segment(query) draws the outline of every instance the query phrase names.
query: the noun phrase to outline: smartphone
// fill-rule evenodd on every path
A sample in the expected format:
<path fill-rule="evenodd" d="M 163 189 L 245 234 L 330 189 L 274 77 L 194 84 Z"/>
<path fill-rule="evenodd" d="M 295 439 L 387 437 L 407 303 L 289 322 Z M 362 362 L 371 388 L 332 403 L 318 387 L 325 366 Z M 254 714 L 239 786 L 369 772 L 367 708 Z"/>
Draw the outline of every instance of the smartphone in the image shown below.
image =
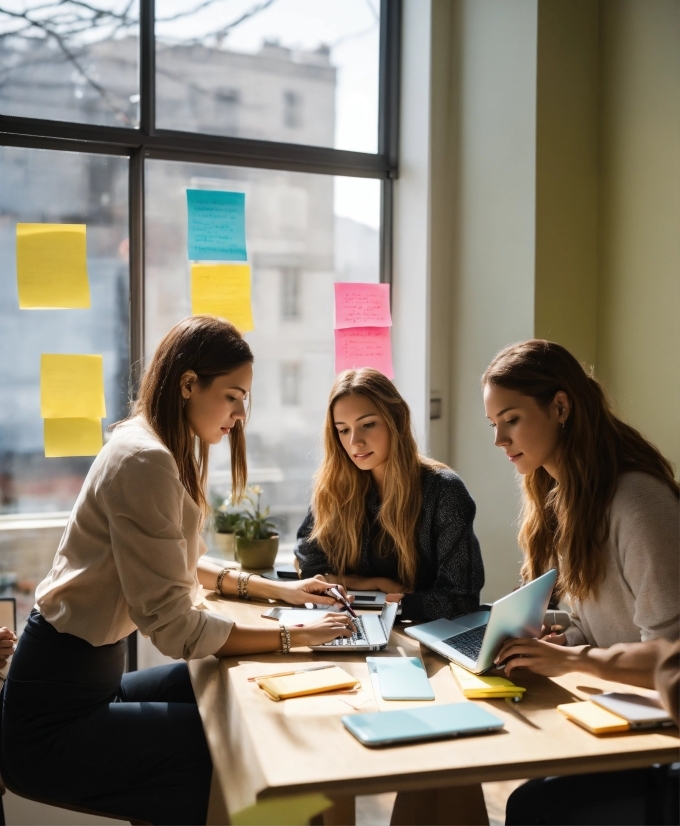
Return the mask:
<path fill-rule="evenodd" d="M 0 598 L 0 627 L 8 627 L 12 632 L 16 633 L 16 601 L 14 597 L 9 597 L 7 598 Z"/>
<path fill-rule="evenodd" d="M 435 695 L 424 667 L 420 659 L 416 657 L 366 657 L 372 684 L 377 687 L 382 698 L 386 700 L 435 700 Z"/>
<path fill-rule="evenodd" d="M 328 611 L 328 607 L 324 606 L 325 611 L 305 609 L 297 609 L 282 607 L 277 607 L 271 608 L 261 614 L 262 617 L 271 619 L 282 622 L 286 625 L 290 625 L 307 624 L 319 621 Z"/>

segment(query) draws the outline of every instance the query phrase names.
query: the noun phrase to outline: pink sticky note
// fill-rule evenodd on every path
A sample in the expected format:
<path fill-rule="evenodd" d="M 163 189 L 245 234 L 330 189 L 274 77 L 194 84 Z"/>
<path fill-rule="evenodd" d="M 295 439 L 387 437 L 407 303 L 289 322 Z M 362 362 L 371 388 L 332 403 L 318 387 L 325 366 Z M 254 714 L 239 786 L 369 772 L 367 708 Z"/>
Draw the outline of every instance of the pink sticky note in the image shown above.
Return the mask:
<path fill-rule="evenodd" d="M 369 367 L 373 368 L 381 372 L 391 380 L 394 376 L 391 345 L 391 331 L 389 327 L 365 327 L 341 329 L 335 331 L 335 362 L 336 374 L 346 369 Z"/>
<path fill-rule="evenodd" d="M 334 284 L 335 290 L 335 329 L 377 327 L 388 327 L 392 324 L 390 312 L 389 297 L 389 284 L 381 284 L 346 282 L 339 282 Z"/>

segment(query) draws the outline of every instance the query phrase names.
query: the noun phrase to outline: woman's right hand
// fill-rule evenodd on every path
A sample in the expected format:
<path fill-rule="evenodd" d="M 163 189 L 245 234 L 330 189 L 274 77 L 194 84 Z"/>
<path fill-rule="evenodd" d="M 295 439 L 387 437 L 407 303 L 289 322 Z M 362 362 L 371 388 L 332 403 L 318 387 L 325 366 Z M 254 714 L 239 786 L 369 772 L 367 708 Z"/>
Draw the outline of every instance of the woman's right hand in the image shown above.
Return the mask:
<path fill-rule="evenodd" d="M 329 613 L 319 621 L 301 626 L 289 626 L 291 638 L 291 647 L 318 645 L 328 642 L 339 637 L 350 637 L 356 629 L 351 617 L 344 613 Z"/>
<path fill-rule="evenodd" d="M 16 640 L 17 640 L 16 634 L 6 627 L 2 627 L 0 630 L 0 669 L 4 669 L 9 658 L 14 653 Z"/>

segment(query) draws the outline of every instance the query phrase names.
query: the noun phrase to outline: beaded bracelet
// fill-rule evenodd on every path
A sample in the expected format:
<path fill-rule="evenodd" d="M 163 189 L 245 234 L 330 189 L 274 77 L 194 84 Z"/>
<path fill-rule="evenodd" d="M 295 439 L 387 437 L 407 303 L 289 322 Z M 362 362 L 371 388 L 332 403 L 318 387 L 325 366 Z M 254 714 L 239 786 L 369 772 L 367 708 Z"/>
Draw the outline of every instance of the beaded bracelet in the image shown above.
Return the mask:
<path fill-rule="evenodd" d="M 290 653 L 291 643 L 291 639 L 290 632 L 287 626 L 282 622 L 280 624 L 281 650 L 281 653 L 287 654 Z"/>
<path fill-rule="evenodd" d="M 228 572 L 230 568 L 224 567 L 219 573 L 216 581 L 215 592 L 218 596 L 222 596 L 222 584 L 225 576 Z"/>
<path fill-rule="evenodd" d="M 250 598 L 248 591 L 248 583 L 252 573 L 239 572 L 238 577 L 237 585 L 238 593 L 238 597 L 242 599 L 249 600 Z"/>

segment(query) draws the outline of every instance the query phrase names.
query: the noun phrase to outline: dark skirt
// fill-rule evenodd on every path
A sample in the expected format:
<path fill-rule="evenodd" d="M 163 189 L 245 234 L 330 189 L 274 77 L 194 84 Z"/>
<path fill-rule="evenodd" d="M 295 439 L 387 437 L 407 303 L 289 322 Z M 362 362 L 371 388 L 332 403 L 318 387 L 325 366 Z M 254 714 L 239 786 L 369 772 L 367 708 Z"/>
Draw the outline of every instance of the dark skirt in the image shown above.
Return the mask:
<path fill-rule="evenodd" d="M 1 769 L 21 791 L 48 800 L 70 802 L 109 814 L 161 824 L 205 824 L 212 765 L 185 662 L 124 675 L 126 642 L 96 647 L 73 635 L 60 633 L 34 609 L 18 644 L 3 691 L 0 743 Z"/>

